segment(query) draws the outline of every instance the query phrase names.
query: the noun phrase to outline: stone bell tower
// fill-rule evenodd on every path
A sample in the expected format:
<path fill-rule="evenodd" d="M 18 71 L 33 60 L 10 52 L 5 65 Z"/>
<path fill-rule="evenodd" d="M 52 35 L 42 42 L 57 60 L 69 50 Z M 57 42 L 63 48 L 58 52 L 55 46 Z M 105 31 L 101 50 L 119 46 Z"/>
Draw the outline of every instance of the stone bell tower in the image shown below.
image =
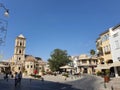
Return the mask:
<path fill-rule="evenodd" d="M 14 58 L 13 56 L 14 60 L 15 66 L 15 71 L 17 72 L 22 71 L 23 66 L 24 68 L 25 54 L 26 40 L 26 38 L 21 34 L 18 36 L 17 37 L 15 40 L 15 44 L 14 53 Z"/>

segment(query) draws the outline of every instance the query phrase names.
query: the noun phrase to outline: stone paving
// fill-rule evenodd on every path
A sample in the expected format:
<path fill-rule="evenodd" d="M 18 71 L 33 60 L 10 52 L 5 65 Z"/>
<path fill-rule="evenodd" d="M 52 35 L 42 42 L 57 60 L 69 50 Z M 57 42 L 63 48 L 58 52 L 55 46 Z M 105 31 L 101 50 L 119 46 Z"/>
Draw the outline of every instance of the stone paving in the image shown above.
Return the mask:
<path fill-rule="evenodd" d="M 28 78 L 23 78 L 20 86 L 19 83 L 16 88 L 14 85 L 14 79 L 9 79 L 8 82 L 2 78 L 0 80 L 0 90 L 79 90 L 75 88 L 74 88 L 70 85 L 68 85 L 64 83 L 54 82 L 51 80 L 52 81 L 47 81 L 45 80 L 44 82 L 39 79 L 32 79 L 30 83 L 30 78 L 26 77 Z M 54 80 L 56 80 L 55 78 Z"/>
<path fill-rule="evenodd" d="M 50 81 L 63 83 L 71 81 L 74 81 L 82 78 L 82 75 L 81 77 L 79 76 L 71 76 L 67 78 L 61 75 L 53 76 L 55 75 L 47 75 L 43 76 L 44 80 L 49 81 Z"/>
<path fill-rule="evenodd" d="M 66 79 L 64 79 L 66 78 L 60 75 L 55 76 L 51 75 L 47 75 L 43 76 L 44 80 L 45 80 L 43 84 L 39 78 L 39 80 L 37 79 L 33 79 L 31 84 L 30 82 L 30 78 L 32 78 L 27 76 L 22 80 L 22 84 L 21 87 L 20 87 L 16 89 L 14 86 L 14 79 L 12 79 L 7 82 L 4 80 L 3 79 L 3 75 L 0 75 L 0 88 L 1 88 L 0 90 L 50 90 L 51 87 L 51 90 L 69 90 L 67 89 L 72 90 L 120 90 L 120 78 L 111 78 L 110 82 L 108 83 L 104 83 L 104 79 L 100 77 L 92 75 L 88 75 L 88 79 L 87 80 L 85 76 L 79 77 L 72 77 L 72 76 Z M 88 87 L 91 85 L 93 84 L 94 89 Z M 84 88 L 85 89 L 80 89 L 80 88 Z M 69 82 L 74 82 L 72 83 Z M 78 87 L 79 89 L 76 88 Z M 92 82 L 93 81 L 95 82 Z"/>
<path fill-rule="evenodd" d="M 104 83 L 104 78 L 96 76 L 98 80 L 97 79 L 96 86 L 99 85 L 100 85 L 100 86 L 99 90 L 120 90 L 120 77 L 114 78 L 116 77 L 109 79 L 111 80 L 107 83 Z"/>
<path fill-rule="evenodd" d="M 109 83 L 106 83 L 106 87 L 109 88 L 106 90 L 120 90 L 120 77 L 116 77 L 118 78 L 111 78 L 111 79 Z"/>
<path fill-rule="evenodd" d="M 120 90 L 120 78 L 110 78 L 112 79 L 108 82 L 110 83 L 104 83 L 104 78 L 96 76 L 93 77 L 96 77 L 96 82 L 95 83 L 96 89 L 94 90 Z M 55 82 L 65 83 L 73 81 L 79 80 L 83 78 L 83 76 L 79 77 L 70 77 L 65 80 L 65 77 L 61 76 L 62 75 L 54 76 L 44 75 L 46 76 L 43 76 L 46 81 L 50 81 Z"/>

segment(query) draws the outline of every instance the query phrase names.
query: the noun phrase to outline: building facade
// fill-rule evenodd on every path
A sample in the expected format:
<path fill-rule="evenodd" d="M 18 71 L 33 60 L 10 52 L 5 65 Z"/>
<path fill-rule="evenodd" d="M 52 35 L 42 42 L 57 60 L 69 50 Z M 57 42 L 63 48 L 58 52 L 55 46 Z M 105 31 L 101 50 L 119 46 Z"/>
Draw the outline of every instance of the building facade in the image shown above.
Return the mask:
<path fill-rule="evenodd" d="M 99 62 L 99 64 L 109 64 L 113 63 L 111 52 L 110 44 L 109 35 L 109 33 L 110 35 L 109 30 L 106 31 L 100 34 L 98 39 L 96 41 L 97 54 Z"/>
<path fill-rule="evenodd" d="M 91 74 L 95 73 L 95 67 L 97 67 L 98 62 L 97 57 L 93 56 L 94 57 L 91 57 L 85 54 L 81 54 L 83 55 L 73 57 L 73 61 L 76 74 L 77 73 L 86 73 Z"/>
<path fill-rule="evenodd" d="M 21 33 L 18 37 L 17 35 L 17 39 L 16 37 L 15 41 L 14 54 L 11 61 L 12 63 L 11 68 L 12 66 L 12 71 L 14 71 L 18 72 L 22 71 L 23 67 L 24 67 L 25 55 L 26 39 Z"/>
<path fill-rule="evenodd" d="M 111 27 L 109 31 L 110 33 L 110 39 L 111 51 L 113 62 L 112 67 L 114 67 L 115 75 L 116 77 L 120 76 L 120 25 L 118 25 L 116 26 L 112 28 Z"/>
<path fill-rule="evenodd" d="M 35 74 L 34 73 L 34 72 L 36 69 L 39 75 L 43 70 L 44 69 L 45 71 L 45 66 L 46 66 L 45 62 L 40 58 L 38 57 L 34 57 L 31 55 L 26 55 L 25 51 L 26 45 L 26 39 L 21 33 L 15 40 L 15 44 L 14 53 L 13 57 L 9 60 L 11 68 L 11 70 L 13 73 L 16 72 L 20 72 L 21 71 L 27 75 Z"/>

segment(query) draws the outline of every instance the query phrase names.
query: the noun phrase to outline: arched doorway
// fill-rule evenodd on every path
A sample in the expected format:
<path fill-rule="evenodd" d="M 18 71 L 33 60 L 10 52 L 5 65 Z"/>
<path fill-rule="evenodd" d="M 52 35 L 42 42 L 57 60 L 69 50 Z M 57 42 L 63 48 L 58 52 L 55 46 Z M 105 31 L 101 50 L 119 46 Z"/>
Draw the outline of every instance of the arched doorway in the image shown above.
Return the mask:
<path fill-rule="evenodd" d="M 88 68 L 86 67 L 84 67 L 83 73 L 88 73 Z"/>
<path fill-rule="evenodd" d="M 115 77 L 115 74 L 114 67 L 111 67 L 110 70 L 110 77 Z"/>

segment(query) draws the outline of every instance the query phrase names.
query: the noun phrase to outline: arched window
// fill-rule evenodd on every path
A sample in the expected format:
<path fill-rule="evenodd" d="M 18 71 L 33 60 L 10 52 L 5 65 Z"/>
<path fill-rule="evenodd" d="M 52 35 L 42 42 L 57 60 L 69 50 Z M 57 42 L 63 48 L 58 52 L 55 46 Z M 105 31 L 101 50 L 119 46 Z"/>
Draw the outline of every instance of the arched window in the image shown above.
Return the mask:
<path fill-rule="evenodd" d="M 18 67 L 18 71 L 19 70 L 22 68 Z"/>
<path fill-rule="evenodd" d="M 20 46 L 22 46 L 22 42 L 20 42 Z"/>
<path fill-rule="evenodd" d="M 19 54 L 21 54 L 21 50 L 19 50 Z"/>
<path fill-rule="evenodd" d="M 21 60 L 20 56 L 19 59 L 20 60 Z"/>

